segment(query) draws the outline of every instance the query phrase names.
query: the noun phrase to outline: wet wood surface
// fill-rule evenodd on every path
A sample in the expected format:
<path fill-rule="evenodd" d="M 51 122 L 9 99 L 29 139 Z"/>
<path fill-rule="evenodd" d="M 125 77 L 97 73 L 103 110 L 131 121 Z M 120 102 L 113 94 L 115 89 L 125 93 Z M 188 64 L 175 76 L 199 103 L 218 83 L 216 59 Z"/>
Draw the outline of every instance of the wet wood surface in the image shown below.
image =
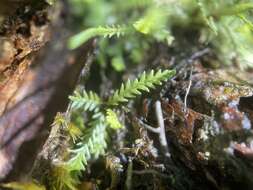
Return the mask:
<path fill-rule="evenodd" d="M 0 88 L 0 103 L 1 107 L 0 114 L 0 178 L 11 180 L 16 179 L 29 171 L 31 168 L 38 152 L 49 134 L 50 126 L 56 113 L 65 109 L 68 103 L 68 96 L 73 91 L 79 75 L 84 65 L 90 50 L 92 49 L 92 42 L 85 45 L 75 52 L 69 51 L 66 44 L 69 36 L 66 23 L 66 15 L 64 7 L 58 13 L 56 20 L 48 20 L 47 9 L 37 12 L 24 22 L 28 22 L 27 26 L 23 23 L 29 33 L 27 35 L 17 32 L 17 24 L 10 26 L 1 38 L 5 43 L 0 47 L 4 50 L 1 54 L 0 65 L 3 67 L 1 73 L 3 77 Z M 18 22 L 22 22 L 22 18 L 17 18 Z"/>

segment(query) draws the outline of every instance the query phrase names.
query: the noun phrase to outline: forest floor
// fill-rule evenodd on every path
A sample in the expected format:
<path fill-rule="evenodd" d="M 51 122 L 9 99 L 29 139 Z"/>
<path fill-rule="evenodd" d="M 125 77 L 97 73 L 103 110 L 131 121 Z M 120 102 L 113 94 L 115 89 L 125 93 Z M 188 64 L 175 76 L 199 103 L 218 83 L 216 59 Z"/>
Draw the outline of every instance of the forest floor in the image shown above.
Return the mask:
<path fill-rule="evenodd" d="M 98 91 L 103 97 L 111 93 L 110 89 L 120 86 L 121 79 L 127 79 L 145 71 L 161 69 L 176 69 L 176 75 L 155 90 L 141 95 L 136 101 L 128 103 L 126 110 L 119 115 L 125 126 L 116 133 L 110 133 L 106 154 L 90 162 L 85 172 L 82 173 L 80 189 L 121 189 L 132 190 L 147 189 L 161 190 L 165 189 L 178 190 L 195 189 L 193 190 L 234 189 L 252 190 L 253 186 L 253 136 L 252 132 L 253 116 L 253 69 L 241 70 L 236 62 L 228 66 L 221 62 L 211 47 L 196 45 L 196 41 L 190 37 L 185 41 L 179 42 L 173 47 L 169 47 L 163 43 L 156 42 L 147 50 L 141 63 L 128 69 L 123 73 L 113 72 L 111 67 L 101 71 L 97 64 L 90 64 L 96 55 L 92 53 L 96 47 L 94 40 L 89 42 L 76 52 L 68 51 L 64 44 L 65 35 L 69 36 L 68 31 L 62 36 L 64 28 L 59 20 L 55 21 L 56 25 L 52 27 L 47 17 L 47 10 L 43 6 L 38 10 L 17 14 L 2 25 L 0 33 L 0 135 L 1 139 L 0 164 L 0 177 L 6 181 L 17 180 L 32 168 L 30 161 L 34 162 L 39 149 L 46 139 L 50 146 L 44 145 L 43 156 L 51 159 L 64 148 L 64 140 L 57 138 L 48 138 L 50 127 L 57 112 L 63 112 L 67 110 L 68 97 L 77 84 L 81 85 L 85 80 L 85 85 L 89 90 Z M 41 171 L 33 171 L 35 178 L 40 180 L 43 176 Z M 191 32 L 179 35 L 192 36 Z M 83 60 L 88 60 L 84 67 Z M 87 59 L 87 51 L 91 52 Z M 53 156 L 48 155 L 53 152 Z"/>

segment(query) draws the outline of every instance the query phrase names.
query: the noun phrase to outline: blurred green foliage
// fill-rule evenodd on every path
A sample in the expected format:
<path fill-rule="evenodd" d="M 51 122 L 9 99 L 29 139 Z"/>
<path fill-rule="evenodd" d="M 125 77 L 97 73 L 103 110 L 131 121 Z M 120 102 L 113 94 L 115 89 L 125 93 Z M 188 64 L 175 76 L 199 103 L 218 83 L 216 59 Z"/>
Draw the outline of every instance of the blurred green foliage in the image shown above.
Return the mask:
<path fill-rule="evenodd" d="M 218 0 L 132 0 L 125 1 L 121 0 L 71 0 L 72 8 L 76 18 L 77 24 L 84 29 L 83 34 L 84 38 L 74 38 L 78 36 L 72 37 L 72 48 L 77 47 L 90 38 L 96 36 L 121 36 L 119 40 L 112 38 L 107 38 L 99 40 L 99 51 L 95 61 L 103 67 L 110 65 L 117 71 L 122 71 L 129 66 L 140 63 L 148 49 L 152 46 L 152 43 L 156 41 L 161 42 L 173 47 L 177 41 L 182 39 L 189 40 L 189 36 L 182 36 L 174 35 L 173 31 L 194 29 L 192 36 L 197 35 L 199 44 L 212 47 L 220 59 L 222 63 L 229 64 L 237 60 L 241 68 L 253 67 L 253 61 L 252 47 L 253 37 L 252 32 L 253 28 L 252 20 L 253 22 L 253 0 L 226 0 L 222 1 Z"/>
<path fill-rule="evenodd" d="M 112 67 L 117 72 L 123 72 L 128 68 L 142 62 L 149 49 L 153 47 L 153 44 L 159 42 L 170 47 L 179 48 L 180 51 L 185 52 L 189 50 L 187 48 L 197 49 L 193 46 L 204 46 L 212 48 L 221 62 L 228 65 L 236 61 L 241 68 L 246 68 L 253 67 L 253 0 L 247 0 L 127 0 L 70 0 L 74 23 L 74 29 L 77 34 L 71 37 L 68 44 L 70 49 L 75 49 L 91 38 L 98 36 L 103 36 L 98 41 L 98 50 L 94 61 L 100 65 L 102 69 Z M 86 91 L 80 92 L 76 91 L 74 95 L 70 97 L 71 103 L 66 116 L 60 115 L 57 116 L 53 125 L 57 125 L 67 130 L 71 140 L 69 160 L 54 168 L 51 172 L 50 189 L 67 190 L 75 190 L 80 177 L 87 166 L 89 160 L 93 159 L 106 152 L 108 135 L 107 128 L 112 129 L 119 129 L 123 127 L 119 120 L 118 111 L 122 111 L 122 103 L 127 102 L 132 99 L 141 94 L 141 92 L 148 91 L 174 75 L 174 71 L 167 70 L 163 71 L 159 70 L 158 72 L 143 73 L 139 79 L 126 82 L 107 99 L 101 98 L 93 91 L 87 92 Z M 19 187 L 28 189 L 28 185 L 34 187 L 34 183 L 22 184 L 14 184 L 6 186 L 15 188 Z M 197 40 L 197 44 L 191 44 L 188 46 L 180 45 L 179 41 L 184 41 L 191 43 L 193 38 Z M 47 0 L 48 3 L 53 4 L 55 0 Z M 190 35 L 185 35 L 185 31 L 190 31 Z"/>

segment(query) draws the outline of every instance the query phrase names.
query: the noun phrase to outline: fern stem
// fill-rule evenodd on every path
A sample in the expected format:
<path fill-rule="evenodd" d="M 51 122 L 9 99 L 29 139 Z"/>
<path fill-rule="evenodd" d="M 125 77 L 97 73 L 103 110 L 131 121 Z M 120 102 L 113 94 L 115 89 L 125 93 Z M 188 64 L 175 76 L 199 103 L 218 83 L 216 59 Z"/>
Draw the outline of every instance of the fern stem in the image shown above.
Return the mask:
<path fill-rule="evenodd" d="M 253 3 L 239 3 L 237 4 L 232 6 L 226 7 L 222 7 L 219 9 L 213 12 L 212 15 L 215 17 L 228 16 L 232 15 L 236 15 L 246 11 L 251 10 L 253 9 Z"/>
<path fill-rule="evenodd" d="M 75 91 L 73 96 L 70 96 L 70 100 L 72 101 L 71 106 L 72 109 L 82 109 L 84 111 L 96 111 L 101 104 L 102 104 L 102 101 L 96 93 L 91 91 L 89 92 L 84 91 L 82 92 Z"/>
<path fill-rule="evenodd" d="M 97 36 L 102 36 L 111 38 L 112 36 L 116 36 L 118 37 L 125 34 L 125 33 L 129 31 L 129 27 L 123 26 L 111 26 L 103 27 L 99 26 L 101 27 L 91 28 L 90 28 L 81 32 L 80 33 L 73 36 L 69 39 L 68 44 L 69 49 L 75 49 L 79 47 L 90 39 Z"/>
<path fill-rule="evenodd" d="M 149 73 L 147 74 L 144 72 L 138 79 L 132 80 L 134 81 L 129 80 L 124 84 L 121 85 L 120 89 L 115 91 L 115 92 L 109 99 L 107 103 L 108 105 L 112 105 L 116 106 L 120 103 L 126 102 L 130 99 L 134 98 L 142 93 L 140 92 L 143 91 L 149 92 L 149 89 L 151 89 L 155 88 L 155 86 L 159 85 L 170 78 L 175 75 L 175 71 L 173 70 L 165 70 L 163 71 L 159 70 L 155 73 L 153 70 Z"/>

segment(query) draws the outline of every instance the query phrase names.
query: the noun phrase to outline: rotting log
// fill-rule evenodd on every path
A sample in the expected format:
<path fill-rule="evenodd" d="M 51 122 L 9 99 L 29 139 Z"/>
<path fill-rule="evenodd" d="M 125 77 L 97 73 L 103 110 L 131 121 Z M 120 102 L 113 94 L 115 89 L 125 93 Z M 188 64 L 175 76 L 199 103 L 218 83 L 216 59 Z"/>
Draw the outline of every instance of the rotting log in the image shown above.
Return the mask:
<path fill-rule="evenodd" d="M 78 79 L 79 74 L 85 65 L 85 61 L 88 57 L 90 52 L 93 48 L 93 41 L 89 42 L 78 50 L 74 51 L 70 51 L 67 47 L 66 43 L 69 36 L 67 17 L 68 13 L 65 1 L 59 1 L 54 7 L 44 6 L 43 9 L 33 10 L 32 8 L 28 20 L 21 20 L 28 17 L 18 17 L 14 19 L 14 25 L 5 26 L 1 38 L 6 43 L 1 43 L 0 65 L 7 64 L 1 72 L 3 79 L 0 84 L 0 103 L 1 107 L 0 128 L 0 180 L 4 181 L 9 180 L 16 180 L 29 172 L 41 147 L 47 138 L 49 133 L 50 127 L 54 117 L 57 112 L 66 109 L 68 102 L 68 96 L 73 90 Z M 17 30 L 18 26 L 16 22 L 20 23 L 23 30 Z M 7 54 L 13 50 L 14 54 Z M 41 37 L 35 35 L 41 34 Z"/>

